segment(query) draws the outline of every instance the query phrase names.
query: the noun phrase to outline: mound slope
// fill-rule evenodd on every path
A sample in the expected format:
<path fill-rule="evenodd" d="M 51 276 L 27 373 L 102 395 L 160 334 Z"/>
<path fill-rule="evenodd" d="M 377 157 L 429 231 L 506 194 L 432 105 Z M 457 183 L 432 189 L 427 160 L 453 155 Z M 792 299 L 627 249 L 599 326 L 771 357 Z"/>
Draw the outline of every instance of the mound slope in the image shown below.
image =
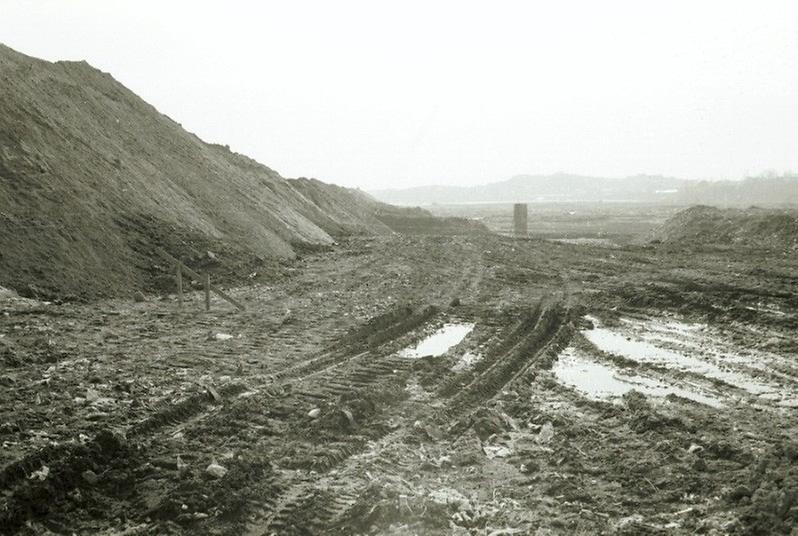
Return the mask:
<path fill-rule="evenodd" d="M 707 206 L 696 206 L 681 211 L 676 214 L 655 231 L 652 238 L 670 244 L 705 245 L 740 245 L 773 249 L 790 248 L 798 248 L 798 210 L 790 209 L 766 209 L 753 207 L 746 209 L 723 209 Z"/>
<path fill-rule="evenodd" d="M 363 193 L 307 179 L 288 181 L 272 169 L 222 146 L 206 143 L 138 97 L 110 76 L 83 62 L 51 62 L 30 58 L 0 44 L 0 284 L 27 295 L 93 297 L 123 294 L 157 285 L 158 276 L 168 274 L 154 250 L 157 245 L 184 259 L 198 258 L 208 251 L 223 252 L 222 257 L 244 263 L 294 257 L 297 248 L 331 245 L 337 237 L 354 233 L 387 233 L 392 231 L 373 215 L 379 204 Z"/>

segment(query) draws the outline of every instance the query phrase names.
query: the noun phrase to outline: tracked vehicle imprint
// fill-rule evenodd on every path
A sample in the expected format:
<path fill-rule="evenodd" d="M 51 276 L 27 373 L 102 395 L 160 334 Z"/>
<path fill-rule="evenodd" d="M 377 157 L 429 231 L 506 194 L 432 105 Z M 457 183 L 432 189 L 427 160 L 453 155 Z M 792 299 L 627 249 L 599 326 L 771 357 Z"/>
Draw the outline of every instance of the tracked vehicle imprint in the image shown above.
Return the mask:
<path fill-rule="evenodd" d="M 194 316 L 169 310 L 175 300 L 92 307 L 59 306 L 1 315 L 0 382 L 10 408 L 0 420 L 3 466 L 0 476 L 0 532 L 104 533 L 112 526 L 132 534 L 431 534 L 486 534 L 507 529 L 514 534 L 635 534 L 752 533 L 751 526 L 765 526 L 776 535 L 792 524 L 795 410 L 788 405 L 797 377 L 788 315 L 774 339 L 765 331 L 750 347 L 743 344 L 761 325 L 689 316 L 624 302 L 625 270 L 647 254 L 653 264 L 668 261 L 642 250 L 607 249 L 567 246 L 538 241 L 388 237 L 383 244 L 369 239 L 303 259 L 304 269 L 271 287 L 230 289 L 230 294 L 247 303 L 247 313 L 213 312 Z M 772 391 L 752 393 L 697 366 L 704 363 L 771 387 Z M 589 336 L 598 329 L 614 333 L 617 348 Z M 659 284 L 634 288 L 633 297 L 662 290 Z M 361 265 L 369 268 L 365 280 L 347 277 Z M 89 400 L 114 400 L 114 413 Z M 669 352 L 699 361 L 664 361 Z M 48 436 L 40 432 L 49 422 L 57 423 Z M 233 334 L 230 340 L 217 341 L 215 333 Z M 188 304 L 202 299 L 198 294 L 184 296 Z M 31 497 L 47 498 L 32 508 Z M 27 345 L 24 336 L 41 339 Z"/>

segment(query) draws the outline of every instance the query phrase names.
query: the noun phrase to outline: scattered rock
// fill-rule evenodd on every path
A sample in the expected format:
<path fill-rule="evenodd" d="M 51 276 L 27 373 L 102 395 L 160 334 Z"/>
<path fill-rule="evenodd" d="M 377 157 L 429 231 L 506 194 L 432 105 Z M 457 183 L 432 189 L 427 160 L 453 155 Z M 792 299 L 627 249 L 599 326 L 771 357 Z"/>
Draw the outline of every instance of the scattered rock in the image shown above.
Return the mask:
<path fill-rule="evenodd" d="M 48 477 L 50 470 L 48 466 L 42 465 L 41 469 L 33 472 L 29 477 L 29 479 L 34 480 L 44 481 Z"/>
<path fill-rule="evenodd" d="M 14 385 L 16 381 L 13 377 L 7 374 L 0 376 L 0 385 L 7 387 Z"/>
<path fill-rule="evenodd" d="M 541 428 L 537 438 L 538 443 L 545 444 L 550 443 L 554 436 L 554 428 L 552 422 L 546 422 Z"/>
<path fill-rule="evenodd" d="M 233 338 L 233 335 L 224 333 L 217 333 L 214 335 L 214 339 L 217 340 L 222 341 L 229 340 Z"/>
<path fill-rule="evenodd" d="M 353 415 L 351 411 L 347 409 L 343 409 L 342 412 L 346 418 L 350 426 L 354 426 L 355 424 L 355 420 Z"/>
<path fill-rule="evenodd" d="M 222 399 L 217 390 L 213 387 L 209 385 L 204 386 L 206 390 L 211 396 L 215 402 L 218 402 L 222 400 Z"/>
<path fill-rule="evenodd" d="M 488 408 L 481 408 L 474 414 L 472 427 L 480 439 L 484 441 L 492 435 L 496 434 L 500 434 L 511 428 L 500 413 Z"/>
<path fill-rule="evenodd" d="M 140 291 L 136 291 L 133 296 L 133 298 L 134 302 L 139 303 L 145 302 L 146 298 L 144 294 Z"/>
<path fill-rule="evenodd" d="M 223 478 L 227 474 L 228 470 L 224 467 L 220 465 L 214 460 L 206 469 L 206 473 L 215 478 Z"/>
<path fill-rule="evenodd" d="M 12 290 L 2 287 L 0 287 L 0 298 L 15 298 L 17 297 L 17 293 Z"/>
<path fill-rule="evenodd" d="M 727 494 L 727 498 L 732 501 L 738 501 L 743 498 L 751 496 L 752 492 L 749 488 L 743 485 L 739 485 L 734 488 Z"/>
<path fill-rule="evenodd" d="M 180 457 L 178 456 L 176 461 L 170 458 L 158 458 L 152 459 L 150 463 L 154 466 L 164 469 L 173 470 L 178 470 L 178 464 L 180 461 Z"/>
<path fill-rule="evenodd" d="M 318 418 L 321 412 L 322 411 L 318 408 L 312 408 L 307 414 L 309 417 L 314 419 Z"/>
<path fill-rule="evenodd" d="M 534 459 L 522 464 L 520 468 L 520 471 L 525 474 L 532 474 L 536 473 L 540 471 L 540 465 Z"/>
<path fill-rule="evenodd" d="M 91 485 L 96 485 L 99 480 L 99 476 L 93 471 L 89 469 L 84 471 L 81 475 L 85 482 Z"/>
<path fill-rule="evenodd" d="M 483 451 L 488 459 L 501 458 L 509 457 L 512 452 L 508 447 L 501 445 L 483 445 Z"/>

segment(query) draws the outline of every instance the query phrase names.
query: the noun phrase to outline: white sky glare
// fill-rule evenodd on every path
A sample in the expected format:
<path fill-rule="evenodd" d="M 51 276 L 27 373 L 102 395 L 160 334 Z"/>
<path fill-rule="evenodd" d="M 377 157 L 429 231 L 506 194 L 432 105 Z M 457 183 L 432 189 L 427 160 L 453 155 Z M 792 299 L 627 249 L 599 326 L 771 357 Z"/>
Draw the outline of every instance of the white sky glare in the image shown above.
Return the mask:
<path fill-rule="evenodd" d="M 798 171 L 798 1 L 538 1 L 534 2 L 400 1 L 316 1 L 245 2 L 64 0 L 0 1 L 0 41 L 23 53 L 51 60 L 82 59 L 113 76 L 150 103 L 207 141 L 225 143 L 290 177 L 305 176 L 367 189 L 435 184 L 470 185 L 506 179 L 515 174 L 565 172 L 607 176 L 647 173 L 693 178 L 737 178 L 769 169 Z"/>

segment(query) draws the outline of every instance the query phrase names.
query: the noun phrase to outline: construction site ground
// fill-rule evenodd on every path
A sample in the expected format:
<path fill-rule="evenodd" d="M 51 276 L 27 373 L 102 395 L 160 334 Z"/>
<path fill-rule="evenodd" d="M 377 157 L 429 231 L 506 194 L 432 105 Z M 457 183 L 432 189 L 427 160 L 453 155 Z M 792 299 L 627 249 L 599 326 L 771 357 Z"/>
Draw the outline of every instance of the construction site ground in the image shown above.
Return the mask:
<path fill-rule="evenodd" d="M 480 535 L 639 534 L 794 534 L 798 514 L 798 341 L 798 267 L 793 254 L 760 251 L 576 244 L 486 236 L 391 236 L 344 240 L 331 251 L 306 254 L 272 283 L 228 289 L 247 309 L 241 312 L 215 297 L 206 313 L 202 291 L 190 291 L 181 310 L 174 295 L 84 304 L 49 304 L 4 293 L 0 306 L 0 533 L 16 534 Z"/>

